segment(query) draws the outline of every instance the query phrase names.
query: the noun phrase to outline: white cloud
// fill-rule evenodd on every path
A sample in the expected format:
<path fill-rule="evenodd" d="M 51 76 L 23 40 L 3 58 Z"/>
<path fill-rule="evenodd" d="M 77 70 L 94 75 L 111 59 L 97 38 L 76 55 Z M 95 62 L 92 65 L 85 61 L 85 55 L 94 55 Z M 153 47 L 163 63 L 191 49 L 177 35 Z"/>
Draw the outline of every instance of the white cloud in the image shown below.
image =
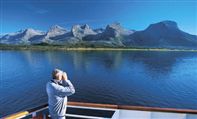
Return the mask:
<path fill-rule="evenodd" d="M 28 5 L 30 4 L 24 6 L 29 10 L 30 10 L 35 13 L 38 14 L 43 14 L 48 13 L 48 10 L 36 7 L 32 5 Z"/>

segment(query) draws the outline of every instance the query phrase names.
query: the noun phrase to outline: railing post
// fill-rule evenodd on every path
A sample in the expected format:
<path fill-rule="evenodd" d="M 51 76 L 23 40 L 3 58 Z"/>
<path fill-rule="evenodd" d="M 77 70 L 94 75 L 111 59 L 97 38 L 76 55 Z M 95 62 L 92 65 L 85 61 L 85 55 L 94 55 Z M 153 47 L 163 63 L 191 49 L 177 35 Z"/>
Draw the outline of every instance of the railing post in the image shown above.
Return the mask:
<path fill-rule="evenodd" d="M 35 119 L 36 119 L 36 112 L 33 112 L 32 114 L 32 118 Z"/>

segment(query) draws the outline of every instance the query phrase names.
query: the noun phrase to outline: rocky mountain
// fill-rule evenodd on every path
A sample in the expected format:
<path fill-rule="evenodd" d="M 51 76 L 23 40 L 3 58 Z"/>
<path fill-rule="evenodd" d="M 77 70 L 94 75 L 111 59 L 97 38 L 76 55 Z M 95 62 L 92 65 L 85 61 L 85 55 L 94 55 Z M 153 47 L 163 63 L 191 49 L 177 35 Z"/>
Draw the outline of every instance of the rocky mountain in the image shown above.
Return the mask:
<path fill-rule="evenodd" d="M 118 37 L 122 35 L 129 35 L 133 33 L 133 31 L 124 29 L 120 24 L 121 23 L 112 23 L 114 24 L 107 25 L 106 29 L 105 30 L 105 35 L 112 37 Z"/>
<path fill-rule="evenodd" d="M 38 39 L 34 39 L 34 37 L 41 36 L 44 34 L 43 32 L 29 28 L 29 29 L 22 30 L 15 33 L 5 34 L 7 35 L 2 36 L 0 40 L 1 40 L 1 43 L 10 44 L 30 44 L 36 42 L 37 42 Z"/>
<path fill-rule="evenodd" d="M 60 30 L 60 27 L 58 31 L 60 32 L 57 32 L 57 28 L 55 33 L 54 29 L 50 34 L 54 33 L 56 34 L 52 36 L 52 38 L 51 36 L 47 42 L 47 40 L 43 41 L 51 44 L 76 44 L 80 42 L 82 42 L 83 37 L 87 36 L 85 35 L 90 35 L 95 34 L 97 33 L 93 31 L 95 30 L 93 30 L 86 24 L 84 25 L 74 25 L 71 30 L 72 31 L 67 31 L 61 28 Z M 50 39 L 50 43 L 49 41 Z"/>
<path fill-rule="evenodd" d="M 49 39 L 53 37 L 57 37 L 56 36 L 65 34 L 67 31 L 67 30 L 62 27 L 61 27 L 57 25 L 53 26 L 52 26 L 45 35 L 45 38 L 49 38 Z"/>
<path fill-rule="evenodd" d="M 166 47 L 170 48 L 177 47 L 183 48 L 186 47 L 190 47 L 194 48 L 197 47 L 197 36 L 189 34 L 179 29 L 179 28 L 176 22 L 172 21 L 163 21 L 161 22 L 149 25 L 149 27 L 142 31 L 138 31 L 129 36 L 129 40 L 125 40 L 124 43 L 127 46 L 131 46 L 150 47 Z"/>
<path fill-rule="evenodd" d="M 46 34 L 44 34 L 44 36 L 40 38 L 41 43 L 42 42 L 49 43 L 57 42 L 59 40 L 55 41 L 54 42 L 54 38 L 64 34 L 67 33 L 67 30 L 64 28 L 57 25 L 52 26 L 49 30 L 48 30 Z"/>
<path fill-rule="evenodd" d="M 57 25 L 53 26 L 46 32 L 42 32 L 37 30 L 31 29 L 27 29 L 14 33 L 7 34 L 0 37 L 0 43 L 3 44 L 16 44 L 14 45 L 23 44 L 29 45 L 34 44 L 38 44 L 42 43 L 64 45 L 69 45 L 78 47 L 83 46 L 97 47 L 98 46 L 103 47 L 101 46 L 114 47 L 155 47 L 172 48 L 176 47 L 185 48 L 197 48 L 197 36 L 189 34 L 179 29 L 177 23 L 173 21 L 164 21 L 149 25 L 145 30 L 141 31 L 129 30 L 124 28 L 118 23 L 109 24 L 105 28 L 91 29 L 87 24 L 83 25 L 74 25 L 70 31 L 64 28 Z"/>
<path fill-rule="evenodd" d="M 81 39 L 85 36 L 89 35 L 93 35 L 98 34 L 93 30 L 86 24 L 84 25 L 74 25 L 71 30 L 71 32 L 74 38 L 75 37 Z"/>
<path fill-rule="evenodd" d="M 83 38 L 84 41 L 88 41 L 94 43 L 94 44 L 97 43 L 102 44 L 106 46 L 125 46 L 122 44 L 122 40 L 126 38 L 127 36 L 131 35 L 134 31 L 124 29 L 119 23 L 112 23 L 114 24 L 107 25 L 106 28 L 102 30 L 103 29 L 99 30 L 101 31 L 97 30 L 97 34 L 87 35 Z"/>

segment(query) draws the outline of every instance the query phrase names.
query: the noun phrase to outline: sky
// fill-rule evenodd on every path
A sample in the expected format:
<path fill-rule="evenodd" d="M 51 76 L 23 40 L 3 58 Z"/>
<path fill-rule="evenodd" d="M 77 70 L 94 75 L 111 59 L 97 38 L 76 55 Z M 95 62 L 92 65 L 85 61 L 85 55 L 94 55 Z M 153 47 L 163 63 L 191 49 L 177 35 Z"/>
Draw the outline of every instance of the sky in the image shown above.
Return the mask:
<path fill-rule="evenodd" d="M 78 24 L 88 24 L 92 28 L 103 28 L 107 25 L 115 22 L 119 22 L 122 26 L 128 29 L 143 30 L 149 26 L 150 24 L 166 20 L 171 20 L 177 22 L 180 29 L 187 32 L 191 34 L 197 35 L 197 0 L 1 0 L 0 9 L 0 16 L 1 34 L 4 34 L 18 31 L 22 29 L 31 28 L 46 31 L 53 25 L 59 25 L 68 29 L 69 30 L 73 25 Z"/>

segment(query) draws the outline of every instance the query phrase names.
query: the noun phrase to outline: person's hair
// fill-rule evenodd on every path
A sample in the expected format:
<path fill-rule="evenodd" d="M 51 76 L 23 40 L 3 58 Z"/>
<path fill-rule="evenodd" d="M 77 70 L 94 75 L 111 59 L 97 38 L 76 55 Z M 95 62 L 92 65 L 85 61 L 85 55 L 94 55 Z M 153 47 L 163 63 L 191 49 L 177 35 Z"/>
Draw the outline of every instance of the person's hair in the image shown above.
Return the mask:
<path fill-rule="evenodd" d="M 52 77 L 53 79 L 57 79 L 57 75 L 56 74 L 62 70 L 56 69 L 55 68 L 52 72 Z"/>

